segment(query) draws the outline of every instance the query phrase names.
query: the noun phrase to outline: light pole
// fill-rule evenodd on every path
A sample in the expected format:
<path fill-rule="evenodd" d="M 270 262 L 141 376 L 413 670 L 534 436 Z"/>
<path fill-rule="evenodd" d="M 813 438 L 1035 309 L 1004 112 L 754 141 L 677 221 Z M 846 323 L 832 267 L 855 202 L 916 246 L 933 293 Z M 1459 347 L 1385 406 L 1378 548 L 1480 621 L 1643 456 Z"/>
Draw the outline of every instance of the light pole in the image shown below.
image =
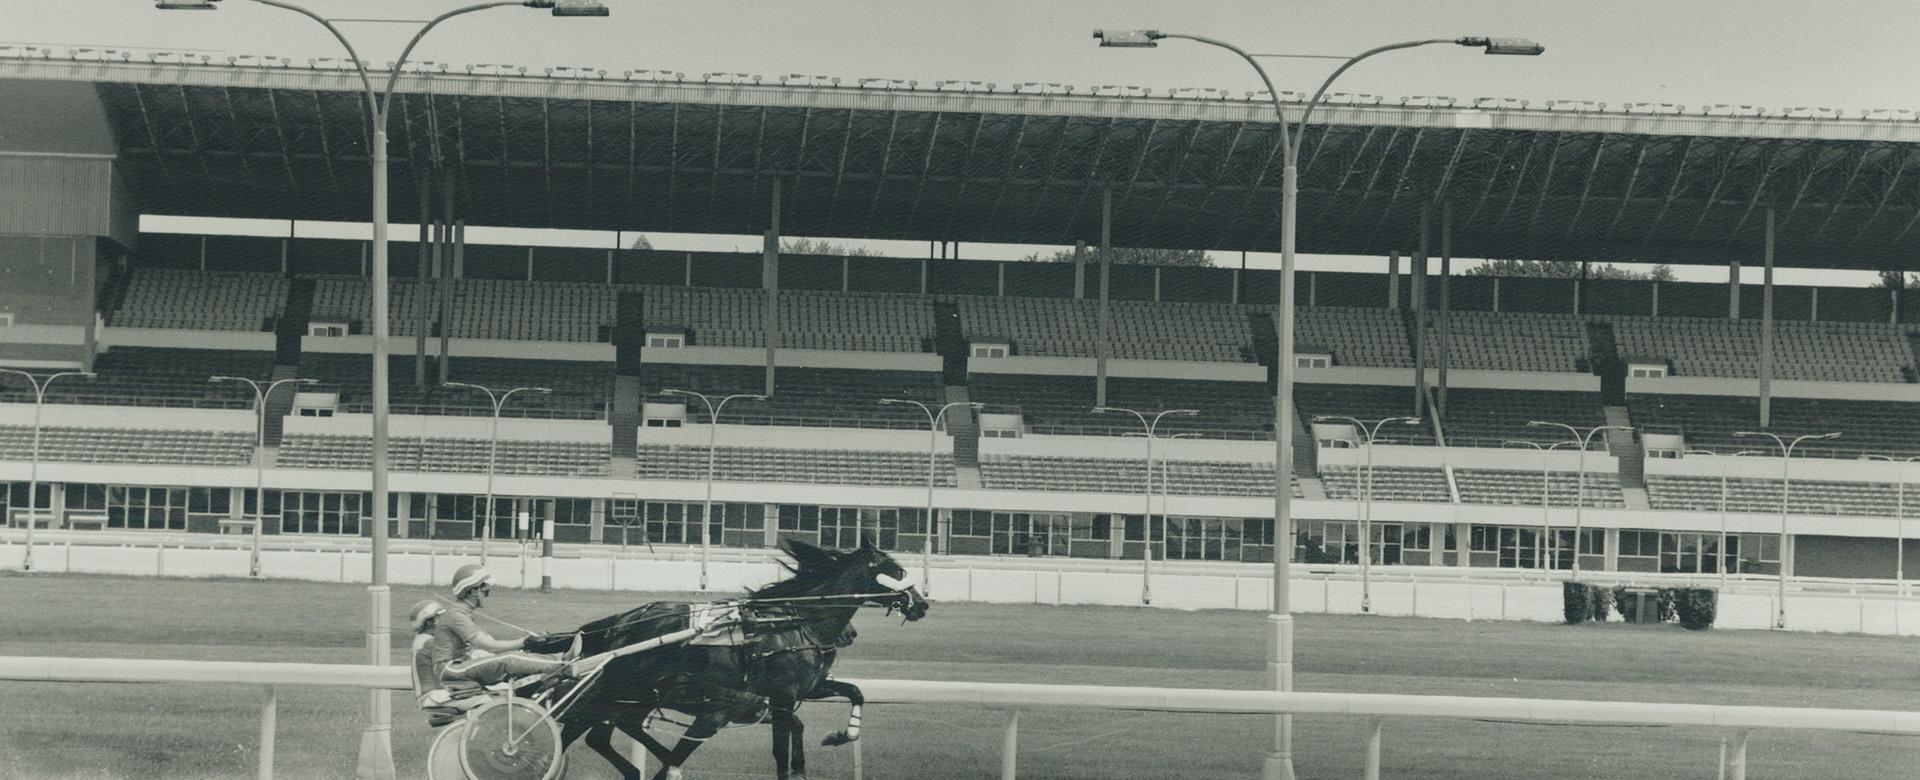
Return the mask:
<path fill-rule="evenodd" d="M 931 594 L 931 553 L 936 529 L 934 499 L 937 439 L 940 421 L 951 407 L 966 406 L 976 412 L 985 406 L 980 402 L 951 402 L 940 407 L 937 412 L 924 403 L 910 399 L 885 398 L 879 401 L 884 405 L 895 405 L 910 404 L 921 409 L 929 418 L 930 432 L 928 458 L 926 510 L 923 541 L 923 569 L 920 584 L 923 595 Z"/>
<path fill-rule="evenodd" d="M 493 389 L 477 384 L 448 381 L 445 386 L 469 388 L 487 393 L 492 409 L 492 418 L 489 441 L 489 456 L 486 483 L 485 512 L 482 524 L 481 547 L 483 564 L 488 559 L 488 547 L 492 534 L 494 507 L 493 485 L 497 461 L 497 436 L 500 413 L 506 402 L 513 394 L 524 391 L 540 394 L 551 393 L 551 388 L 526 386 L 514 388 L 498 394 Z M 423 434 L 421 449 L 424 458 L 427 442 Z"/>
<path fill-rule="evenodd" d="M 716 436 L 719 417 L 727 402 L 736 399 L 767 400 L 768 396 L 760 394 L 736 394 L 723 397 L 716 406 L 708 396 L 697 392 L 677 389 L 663 389 L 663 394 L 699 398 L 707 408 L 709 417 L 708 423 L 709 439 L 707 450 L 708 458 L 705 499 L 701 523 L 700 536 L 701 553 L 699 587 L 703 591 L 708 588 L 708 573 L 710 550 L 710 535 L 712 492 L 715 475 Z"/>
<path fill-rule="evenodd" d="M 1542 464 L 1542 532 L 1539 542 L 1536 546 L 1536 563 L 1543 572 L 1551 569 L 1547 550 L 1551 536 L 1551 530 L 1549 514 L 1550 502 L 1550 460 L 1543 454 L 1541 458 Z M 1549 446 L 1544 447 L 1535 442 L 1526 440 L 1506 440 L 1504 444 L 1529 446 L 1543 453 L 1568 445 L 1573 442 L 1557 442 Z M 1577 555 L 1577 538 L 1576 540 L 1576 559 Z"/>
<path fill-rule="evenodd" d="M 415 33 L 391 67 L 384 93 L 375 94 L 371 76 L 350 42 L 328 18 L 286 0 L 251 0 L 257 3 L 298 13 L 320 24 L 343 46 L 362 84 L 371 120 L 371 183 L 372 263 L 370 271 L 372 350 L 372 433 L 370 470 L 374 521 L 371 538 L 368 645 L 370 662 L 383 667 L 390 661 L 390 590 L 387 584 L 387 490 L 389 371 L 387 212 L 387 128 L 392 95 L 399 76 L 412 50 L 429 31 L 444 21 L 463 14 L 507 6 L 549 9 L 555 17 L 604 17 L 611 12 L 600 0 L 497 0 L 461 7 L 435 16 Z M 356 776 L 386 778 L 394 775 L 391 751 L 390 693 L 370 690 L 368 720 L 360 747 Z M 160 10 L 214 10 L 216 0 L 155 0 Z"/>
<path fill-rule="evenodd" d="M 261 576 L 261 549 L 265 511 L 263 488 L 265 415 L 266 411 L 265 400 L 278 386 L 289 383 L 300 385 L 314 384 L 317 380 L 301 378 L 287 378 L 273 381 L 263 389 L 257 381 L 250 378 L 223 375 L 211 377 L 210 382 L 245 382 L 255 393 L 256 435 L 256 449 L 254 454 L 256 481 L 254 494 L 256 511 L 253 527 L 249 567 L 249 577 L 257 578 Z"/>
<path fill-rule="evenodd" d="M 1293 627 L 1290 606 L 1289 566 L 1292 549 L 1291 487 L 1290 483 L 1294 331 L 1294 298 L 1298 160 L 1300 143 L 1314 107 L 1319 104 L 1333 81 L 1359 61 L 1388 51 L 1442 43 L 1483 48 L 1487 54 L 1539 55 L 1545 48 L 1524 39 L 1469 37 L 1411 41 L 1376 47 L 1346 60 L 1326 79 L 1302 109 L 1298 135 L 1289 130 L 1282 97 L 1254 56 L 1232 44 L 1210 38 L 1148 30 L 1109 31 L 1097 30 L 1092 34 L 1105 47 L 1153 48 L 1163 38 L 1180 38 L 1225 49 L 1241 58 L 1257 72 L 1272 101 L 1284 154 L 1282 193 L 1282 268 L 1276 315 L 1278 345 L 1275 397 L 1275 491 L 1273 605 L 1269 618 L 1275 634 L 1269 646 L 1269 670 L 1277 690 L 1290 691 L 1293 687 Z M 1274 747 L 1265 759 L 1263 771 L 1266 780 L 1293 778 L 1291 716 L 1277 717 Z"/>
<path fill-rule="evenodd" d="M 1685 450 L 1682 455 L 1689 456 L 1699 455 L 1715 457 L 1720 467 L 1720 487 L 1719 516 L 1720 524 L 1716 566 L 1720 577 L 1723 592 L 1727 582 L 1727 513 L 1729 496 L 1728 483 L 1728 470 L 1730 459 L 1744 456 L 1765 454 L 1759 451 L 1749 450 L 1740 451 L 1728 456 L 1723 456 L 1719 453 L 1706 450 Z"/>
<path fill-rule="evenodd" d="M 1838 438 L 1841 432 L 1801 435 L 1788 442 L 1772 432 L 1737 431 L 1733 434 L 1738 437 L 1766 437 L 1772 439 L 1783 451 L 1782 474 L 1782 491 L 1780 507 L 1779 571 L 1777 581 L 1775 629 L 1786 629 L 1786 609 L 1785 605 L 1789 538 L 1787 523 L 1790 490 L 1789 469 L 1791 454 L 1794 447 L 1804 440 L 1822 440 Z"/>
<path fill-rule="evenodd" d="M 97 375 L 90 371 L 71 371 L 54 373 L 43 380 L 25 371 L 10 369 L 0 369 L 0 373 L 14 374 L 23 377 L 33 386 L 35 393 L 29 488 L 27 499 L 27 516 L 25 544 L 22 563 L 22 572 L 32 571 L 33 536 L 37 520 L 37 496 L 38 480 L 37 471 L 42 433 L 41 426 L 41 414 L 47 388 L 54 381 L 64 376 L 79 376 L 91 379 Z"/>
<path fill-rule="evenodd" d="M 1580 550 L 1583 532 L 1584 484 L 1584 458 L 1593 436 L 1603 430 L 1631 431 L 1631 427 L 1607 425 L 1595 426 L 1585 431 L 1584 436 L 1580 430 L 1569 424 L 1536 420 L 1527 422 L 1527 427 L 1559 427 L 1568 431 L 1573 437 L 1572 443 L 1579 445 L 1577 484 L 1575 507 L 1575 532 L 1571 565 L 1571 579 L 1577 581 L 1580 576 Z"/>
<path fill-rule="evenodd" d="M 1896 536 L 1896 567 L 1895 574 L 1896 594 L 1903 597 L 1906 591 L 1904 573 L 1904 503 L 1905 467 L 1899 464 L 1911 463 L 1916 460 L 1920 460 L 1920 455 L 1897 460 L 1889 455 L 1862 455 L 1862 459 L 1881 459 L 1896 464 L 1897 490 L 1895 526 Z"/>
<path fill-rule="evenodd" d="M 1163 534 L 1164 539 L 1170 532 L 1170 475 L 1172 455 L 1170 454 L 1160 461 L 1162 478 L 1161 505 L 1161 511 Z M 1192 432 L 1181 432 L 1161 437 L 1168 440 L 1200 438 L 1200 434 Z M 1204 550 L 1204 538 L 1201 546 Z"/>
<path fill-rule="evenodd" d="M 1366 474 L 1363 509 L 1360 523 L 1361 547 L 1360 563 L 1362 590 L 1361 614 L 1370 614 L 1370 568 L 1373 549 L 1373 538 L 1371 532 L 1371 515 L 1373 499 L 1374 476 L 1373 457 L 1375 439 L 1380 428 L 1389 423 L 1418 425 L 1422 420 L 1412 417 L 1396 417 L 1386 418 L 1373 422 L 1371 427 L 1364 421 L 1351 417 L 1332 415 L 1322 415 L 1314 418 L 1314 422 L 1347 422 L 1355 426 L 1364 438 L 1363 445 L 1366 451 Z M 1356 489 L 1356 503 L 1361 503 L 1360 491 Z"/>
<path fill-rule="evenodd" d="M 1091 410 L 1096 413 L 1124 412 L 1134 415 L 1142 424 L 1146 440 L 1146 461 L 1144 489 L 1145 501 L 1143 520 L 1143 565 L 1142 604 L 1151 604 L 1152 518 L 1153 444 L 1158 424 L 1166 415 L 1193 416 L 1199 412 L 1194 409 L 1176 409 L 1164 410 L 1153 415 L 1150 421 L 1144 412 L 1125 408 L 1099 405 Z"/>

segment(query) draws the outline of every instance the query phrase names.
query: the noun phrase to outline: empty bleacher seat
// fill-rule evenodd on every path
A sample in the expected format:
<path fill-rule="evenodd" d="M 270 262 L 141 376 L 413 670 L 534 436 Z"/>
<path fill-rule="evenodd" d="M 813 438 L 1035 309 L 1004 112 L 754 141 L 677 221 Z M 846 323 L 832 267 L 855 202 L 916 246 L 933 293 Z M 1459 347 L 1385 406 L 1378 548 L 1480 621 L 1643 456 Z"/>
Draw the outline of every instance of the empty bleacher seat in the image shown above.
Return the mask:
<path fill-rule="evenodd" d="M 241 466 L 250 464 L 255 438 L 253 431 L 231 431 L 51 426 L 41 429 L 40 460 L 47 462 L 110 463 L 168 465 Z M 0 426 L 0 460 L 28 461 L 33 453 L 33 429 L 26 426 Z"/>
<path fill-rule="evenodd" d="M 133 270 L 124 302 L 110 320 L 115 327 L 234 331 L 265 331 L 284 311 L 288 285 L 286 278 L 274 274 L 242 272 L 214 272 L 142 268 Z"/>
<path fill-rule="evenodd" d="M 872 450 L 721 447 L 714 449 L 715 480 L 794 483 L 920 486 L 927 482 L 927 459 L 924 452 Z M 707 478 L 708 452 L 705 446 L 656 445 L 642 444 L 635 455 L 637 478 L 699 481 Z M 951 455 L 941 454 L 935 461 L 935 485 L 949 487 L 957 486 Z"/>
<path fill-rule="evenodd" d="M 1042 456 L 981 455 L 980 466 L 983 487 L 990 489 L 1114 493 L 1143 493 L 1147 477 L 1144 459 Z M 1180 495 L 1271 496 L 1274 489 L 1273 464 L 1231 461 L 1155 460 L 1153 473 L 1154 491 Z M 1302 496 L 1296 479 L 1289 478 L 1294 497 Z"/>
<path fill-rule="evenodd" d="M 513 440 L 499 439 L 494 473 L 501 474 L 583 477 L 609 477 L 610 449 L 606 442 L 573 442 Z M 399 436 L 390 440 L 389 463 L 392 470 L 434 473 L 486 473 L 490 456 L 489 439 L 427 438 Z M 318 434 L 287 434 L 278 451 L 278 468 L 345 470 L 364 470 L 370 467 L 371 439 L 365 436 Z"/>

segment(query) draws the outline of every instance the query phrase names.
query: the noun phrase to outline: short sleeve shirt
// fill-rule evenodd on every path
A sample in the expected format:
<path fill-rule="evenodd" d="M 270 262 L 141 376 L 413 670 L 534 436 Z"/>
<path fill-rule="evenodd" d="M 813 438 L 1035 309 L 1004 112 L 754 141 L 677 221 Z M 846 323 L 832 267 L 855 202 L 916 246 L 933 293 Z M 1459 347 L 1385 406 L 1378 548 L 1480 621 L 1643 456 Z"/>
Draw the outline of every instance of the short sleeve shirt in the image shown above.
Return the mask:
<path fill-rule="evenodd" d="M 434 669 L 443 669 L 449 663 L 465 659 L 470 652 L 472 638 L 480 632 L 473 619 L 470 608 L 463 604 L 455 604 L 437 618 L 433 632 L 432 657 Z"/>

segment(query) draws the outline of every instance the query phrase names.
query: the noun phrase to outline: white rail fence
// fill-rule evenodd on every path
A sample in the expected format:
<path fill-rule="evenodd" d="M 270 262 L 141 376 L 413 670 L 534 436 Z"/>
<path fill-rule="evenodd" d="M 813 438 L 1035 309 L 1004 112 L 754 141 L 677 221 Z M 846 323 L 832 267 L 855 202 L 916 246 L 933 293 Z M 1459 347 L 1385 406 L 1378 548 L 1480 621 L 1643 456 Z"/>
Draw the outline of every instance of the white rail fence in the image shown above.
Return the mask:
<path fill-rule="evenodd" d="M 1016 779 L 1020 711 L 1027 709 L 1081 709 L 1226 714 L 1360 715 L 1372 724 L 1365 750 L 1366 778 L 1378 780 L 1381 762 L 1382 724 L 1386 718 L 1488 719 L 1549 724 L 1588 725 L 1689 726 L 1721 732 L 1720 776 L 1745 780 L 1749 732 L 1758 729 L 1835 731 L 1920 736 L 1920 712 L 1447 696 L 1021 684 L 892 680 L 857 680 L 870 703 L 966 705 L 1007 711 L 1001 755 L 1002 780 Z M 261 687 L 257 777 L 272 779 L 279 687 L 293 686 L 404 690 L 412 687 L 406 668 L 354 665 L 0 656 L 0 680 L 37 682 L 244 685 Z"/>
<path fill-rule="evenodd" d="M 1562 620 L 1561 585 L 1550 574 L 1403 566 L 1401 570 L 1375 570 L 1370 590 L 1376 614 L 1450 619 L 1555 622 Z M 1100 562 L 944 557 L 937 559 L 930 578 L 934 599 L 958 602 L 1140 606 L 1139 564 L 1116 566 Z M 170 538 L 103 545 L 72 536 L 39 544 L 35 568 L 40 571 L 175 577 L 240 577 L 248 571 L 248 550 L 234 542 Z M 1790 630 L 1920 636 L 1920 597 L 1895 595 L 1884 583 L 1795 580 L 1786 597 Z M 690 592 L 698 581 L 698 560 L 663 547 L 660 555 L 620 555 L 594 547 L 593 554 L 554 558 L 547 569 L 556 588 Z M 1155 608 L 1268 610 L 1271 605 L 1271 579 L 1253 567 L 1156 562 Z M 356 539 L 340 543 L 267 548 L 262 552 L 262 570 L 270 578 L 363 583 L 370 569 L 369 553 Z M 1358 614 L 1363 587 L 1352 567 L 1298 566 L 1294 577 L 1293 610 L 1297 613 Z M 396 585 L 439 589 L 455 567 L 479 558 L 475 546 L 451 550 L 423 544 L 394 550 L 389 557 L 390 579 Z M 1721 593 L 1716 627 L 1731 629 L 1770 629 L 1776 609 L 1775 580 L 1737 575 Z M 786 576 L 766 551 L 733 551 L 716 555 L 711 567 L 712 588 L 725 593 Z M 490 563 L 505 585 L 539 586 L 542 562 L 538 557 L 522 557 L 514 544 L 495 544 Z M 1585 578 L 1597 582 L 1718 586 L 1712 576 L 1591 572 Z M 18 569 L 25 549 L 14 539 L 0 538 L 0 569 Z"/>

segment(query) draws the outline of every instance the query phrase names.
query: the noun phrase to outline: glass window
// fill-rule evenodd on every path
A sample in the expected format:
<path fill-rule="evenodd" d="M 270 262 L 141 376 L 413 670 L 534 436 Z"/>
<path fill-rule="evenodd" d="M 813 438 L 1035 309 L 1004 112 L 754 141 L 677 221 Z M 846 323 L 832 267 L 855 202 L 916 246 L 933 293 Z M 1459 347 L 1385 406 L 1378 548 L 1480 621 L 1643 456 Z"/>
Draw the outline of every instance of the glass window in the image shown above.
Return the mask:
<path fill-rule="evenodd" d="M 1497 528 L 1490 526 L 1475 525 L 1470 528 L 1470 552 L 1497 552 L 1499 548 Z"/>
<path fill-rule="evenodd" d="M 985 538 L 991 536 L 991 512 L 980 510 L 954 510 L 951 514 L 951 535 L 956 536 Z"/>

